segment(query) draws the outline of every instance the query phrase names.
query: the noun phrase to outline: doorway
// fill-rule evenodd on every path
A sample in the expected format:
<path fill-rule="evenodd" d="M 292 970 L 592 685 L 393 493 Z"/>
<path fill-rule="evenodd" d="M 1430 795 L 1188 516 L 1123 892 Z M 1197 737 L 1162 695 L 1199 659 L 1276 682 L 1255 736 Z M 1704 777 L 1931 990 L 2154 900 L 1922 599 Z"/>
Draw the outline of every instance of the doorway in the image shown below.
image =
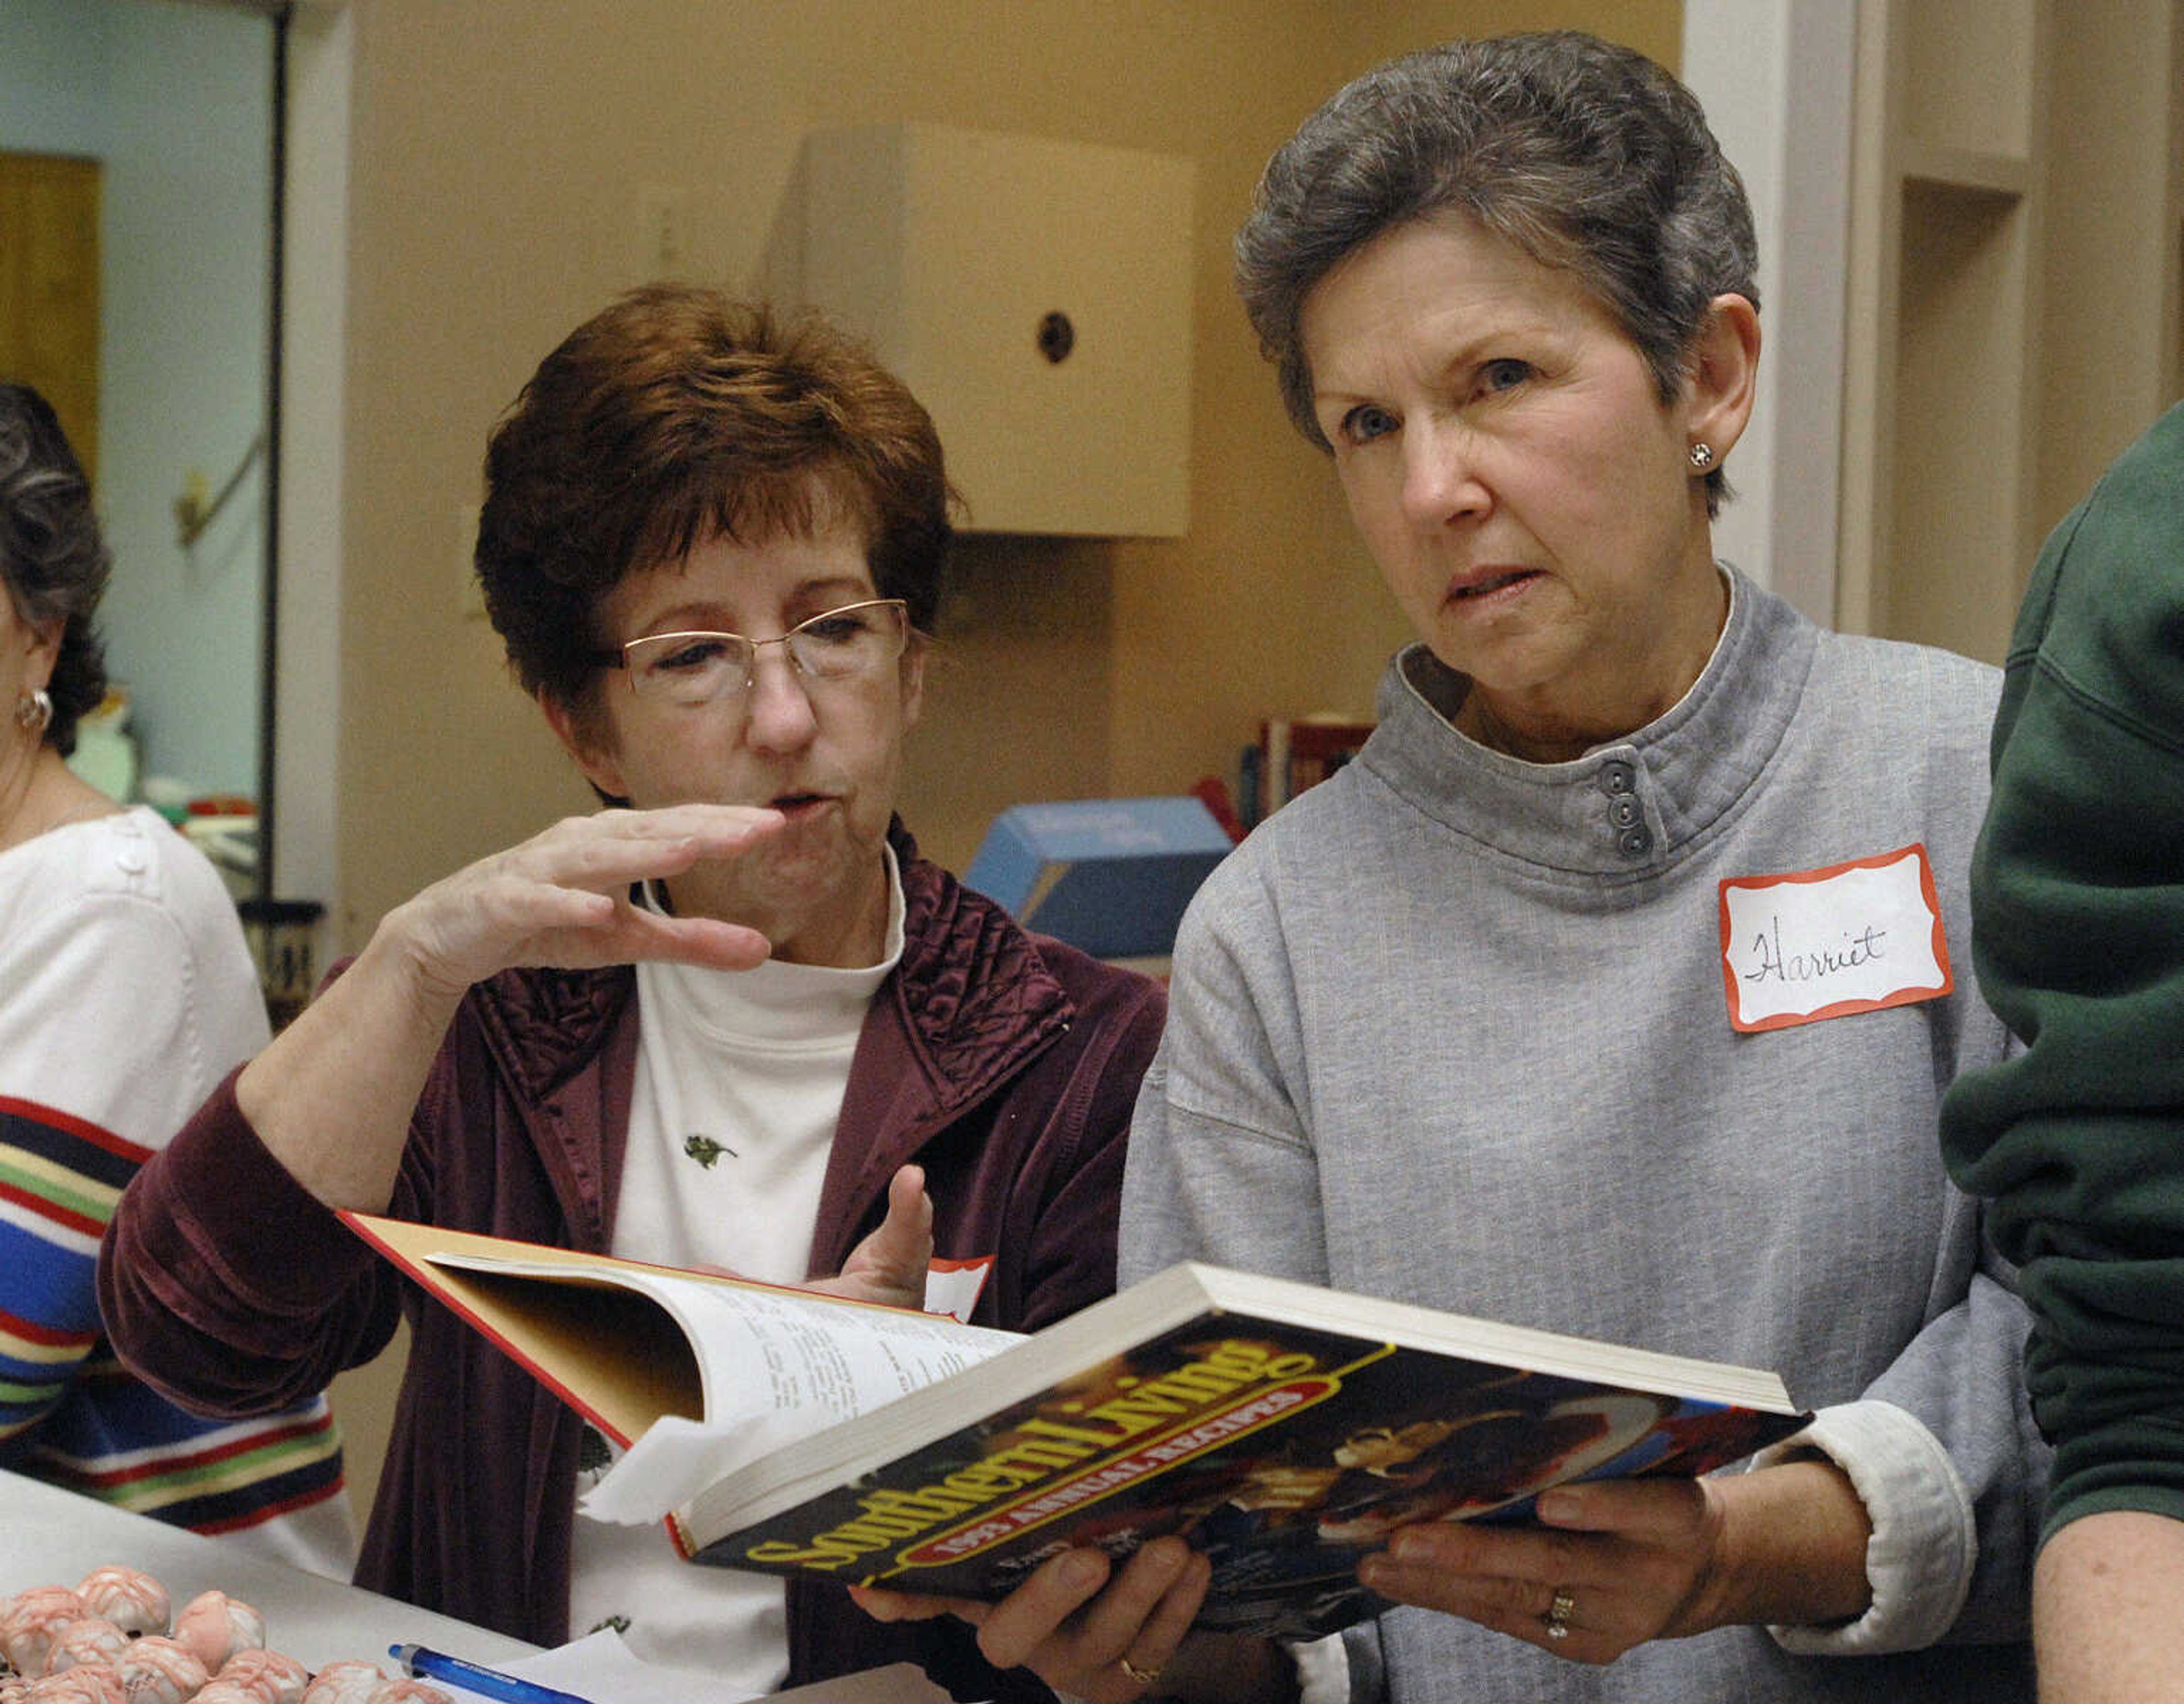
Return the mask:
<path fill-rule="evenodd" d="M 216 797 L 258 803 L 265 745 L 263 709 L 267 585 L 267 415 L 275 20 L 259 9 L 170 0 L 9 0 L 0 19 L 0 320 L 2 372 L 32 381 L 49 395 L 94 480 L 97 506 L 116 566 L 100 615 L 111 674 L 125 695 L 126 732 L 137 774 L 129 790 L 161 804 Z M 232 886 L 248 891 L 250 871 L 227 867 Z"/>

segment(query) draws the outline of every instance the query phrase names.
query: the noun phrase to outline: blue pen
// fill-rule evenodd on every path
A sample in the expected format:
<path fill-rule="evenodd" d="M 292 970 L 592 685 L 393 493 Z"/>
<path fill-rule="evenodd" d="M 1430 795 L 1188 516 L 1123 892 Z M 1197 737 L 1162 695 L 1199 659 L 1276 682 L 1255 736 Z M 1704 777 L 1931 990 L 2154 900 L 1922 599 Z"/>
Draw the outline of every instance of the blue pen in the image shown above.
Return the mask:
<path fill-rule="evenodd" d="M 446 1680 L 478 1695 L 512 1704 L 590 1704 L 580 1696 L 494 1670 L 414 1644 L 390 1645 L 389 1651 L 411 1675 Z"/>

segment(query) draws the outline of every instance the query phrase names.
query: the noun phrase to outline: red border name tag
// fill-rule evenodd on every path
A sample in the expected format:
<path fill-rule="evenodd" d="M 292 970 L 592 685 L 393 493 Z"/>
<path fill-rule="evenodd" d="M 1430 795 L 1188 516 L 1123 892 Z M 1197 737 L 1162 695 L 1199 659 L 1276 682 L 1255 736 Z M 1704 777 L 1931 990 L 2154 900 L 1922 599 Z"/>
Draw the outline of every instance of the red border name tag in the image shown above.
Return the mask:
<path fill-rule="evenodd" d="M 929 1262 L 922 1306 L 924 1312 L 947 1314 L 967 1325 L 995 1260 L 994 1255 L 967 1259 L 933 1259 Z"/>
<path fill-rule="evenodd" d="M 1740 1033 L 1770 1030 L 1939 998 L 1952 993 L 1954 984 L 1931 867 L 1922 844 L 1803 872 L 1725 879 L 1719 883 L 1721 957 L 1730 1022 Z"/>

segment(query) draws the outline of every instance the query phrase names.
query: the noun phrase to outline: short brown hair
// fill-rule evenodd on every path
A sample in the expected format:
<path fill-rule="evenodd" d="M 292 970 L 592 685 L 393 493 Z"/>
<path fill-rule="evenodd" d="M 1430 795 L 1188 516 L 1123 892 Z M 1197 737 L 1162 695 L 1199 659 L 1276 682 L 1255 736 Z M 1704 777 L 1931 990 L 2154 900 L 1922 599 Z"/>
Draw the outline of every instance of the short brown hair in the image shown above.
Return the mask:
<path fill-rule="evenodd" d="M 863 528 L 868 564 L 880 595 L 904 599 L 913 626 L 928 629 L 939 601 L 953 503 L 938 436 L 924 408 L 860 342 L 815 314 L 786 315 L 700 287 L 660 283 L 630 292 L 578 327 L 544 359 L 491 435 L 475 561 L 489 614 L 522 685 L 587 720 L 599 599 L 630 572 L 678 560 L 712 532 L 746 542 L 810 532 L 831 507 Z"/>

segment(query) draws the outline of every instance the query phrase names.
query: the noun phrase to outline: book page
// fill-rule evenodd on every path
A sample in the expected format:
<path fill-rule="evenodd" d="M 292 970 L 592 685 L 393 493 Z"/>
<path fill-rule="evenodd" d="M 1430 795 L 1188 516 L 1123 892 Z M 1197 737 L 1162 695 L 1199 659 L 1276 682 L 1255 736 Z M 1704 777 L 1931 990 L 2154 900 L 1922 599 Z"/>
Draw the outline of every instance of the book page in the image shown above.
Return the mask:
<path fill-rule="evenodd" d="M 1022 1339 L 1017 1334 L 961 1325 L 944 1316 L 838 1305 L 783 1290 L 719 1286 L 644 1272 L 630 1277 L 630 1285 L 659 1299 L 682 1323 L 699 1354 L 708 1425 L 768 1412 L 796 1414 L 812 1428 L 842 1421 L 966 1367 Z"/>
<path fill-rule="evenodd" d="M 666 1310 L 687 1338 L 696 1357 L 708 1423 L 772 1412 L 798 1413 L 816 1428 L 845 1419 L 965 1367 L 1022 1339 L 1016 1334 L 963 1325 L 945 1316 L 852 1303 L 783 1287 L 690 1275 L 634 1263 L 568 1263 L 437 1250 L 425 1256 L 434 1266 L 510 1278 L 537 1277 L 563 1284 L 607 1285 L 646 1296 Z"/>
<path fill-rule="evenodd" d="M 783 1444 L 872 1410 L 1024 1340 L 1017 1334 L 962 1325 L 947 1316 L 860 1305 L 783 1288 L 690 1275 L 629 1263 L 570 1263 L 437 1250 L 425 1257 L 434 1266 L 507 1279 L 537 1276 L 562 1286 L 604 1286 L 648 1297 L 671 1315 L 695 1354 L 704 1401 L 702 1421 L 665 1413 L 635 1439 L 620 1462 L 582 1500 L 586 1516 L 622 1523 L 647 1523 L 667 1515 L 719 1476 Z"/>

